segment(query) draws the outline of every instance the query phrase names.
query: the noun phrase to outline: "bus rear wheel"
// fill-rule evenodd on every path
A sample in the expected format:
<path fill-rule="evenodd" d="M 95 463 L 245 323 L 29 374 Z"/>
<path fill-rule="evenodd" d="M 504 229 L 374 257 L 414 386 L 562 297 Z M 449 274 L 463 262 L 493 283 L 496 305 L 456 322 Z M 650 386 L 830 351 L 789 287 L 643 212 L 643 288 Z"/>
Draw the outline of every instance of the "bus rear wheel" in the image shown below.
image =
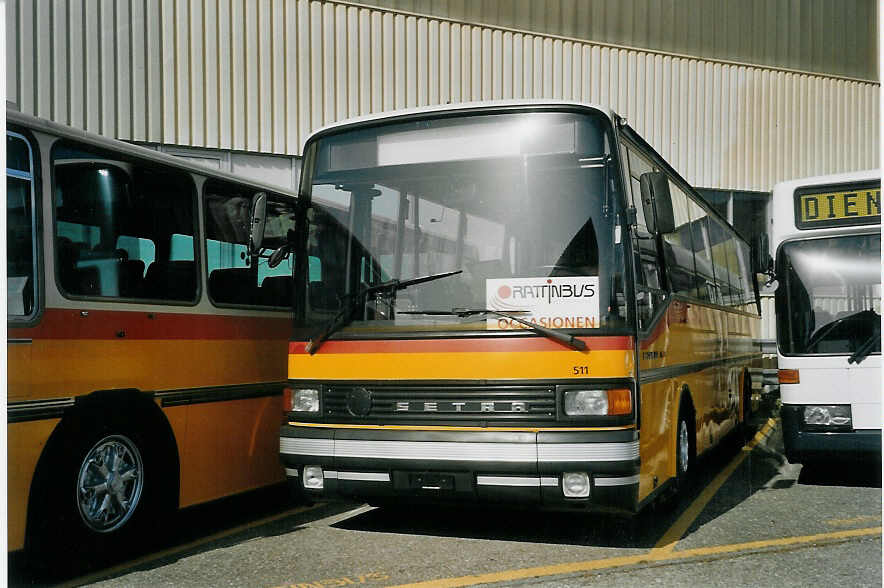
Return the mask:
<path fill-rule="evenodd" d="M 79 571 L 85 562 L 100 564 L 134 554 L 156 537 L 155 533 L 162 528 L 161 520 L 167 513 L 161 461 L 155 443 L 137 427 L 124 421 L 108 422 L 91 420 L 81 422 L 67 431 L 43 469 L 38 489 L 29 509 L 29 522 L 35 525 L 31 551 L 38 561 L 48 560 L 63 568 L 57 571 Z"/>
<path fill-rule="evenodd" d="M 687 484 L 690 477 L 693 471 L 695 456 L 695 445 L 692 412 L 689 405 L 689 401 L 683 401 L 680 409 L 676 432 L 676 486 L 678 491 L 683 490 Z"/>
<path fill-rule="evenodd" d="M 99 440 L 86 455 L 81 462 L 77 479 L 77 504 L 81 522 L 88 528 L 97 533 L 109 533 L 124 526 L 138 509 L 144 484 L 144 464 L 138 447 L 132 440 L 123 435 L 110 435 Z"/>

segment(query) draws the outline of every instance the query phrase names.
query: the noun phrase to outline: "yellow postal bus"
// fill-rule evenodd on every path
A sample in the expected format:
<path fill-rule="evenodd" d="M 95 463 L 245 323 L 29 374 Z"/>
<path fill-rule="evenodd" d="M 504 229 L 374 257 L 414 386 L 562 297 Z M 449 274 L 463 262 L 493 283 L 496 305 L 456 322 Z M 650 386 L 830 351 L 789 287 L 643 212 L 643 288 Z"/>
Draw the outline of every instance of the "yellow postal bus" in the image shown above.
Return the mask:
<path fill-rule="evenodd" d="M 289 349 L 286 413 L 279 449 L 288 477 L 311 497 L 347 496 L 378 503 L 417 500 L 464 502 L 517 501 L 548 508 L 637 510 L 683 480 L 698 458 L 746 420 L 750 388 L 749 367 L 760 358 L 751 345 L 760 323 L 750 248 L 624 120 L 603 108 L 563 102 L 505 102 L 420 109 L 350 121 L 318 131 L 306 141 L 298 236 L 288 247 L 294 252 L 295 330 Z"/>
<path fill-rule="evenodd" d="M 8 111 L 6 133 L 8 368 L 8 548 L 49 547 L 58 539 L 65 548 L 101 551 L 130 544 L 155 531 L 159 514 L 285 480 L 276 454 L 287 346 L 291 325 L 292 268 L 283 265 L 271 270 L 265 260 L 247 259 L 248 208 L 255 191 L 267 193 L 267 247 L 281 242 L 294 223 L 294 196 L 188 163 L 184 160 Z"/>

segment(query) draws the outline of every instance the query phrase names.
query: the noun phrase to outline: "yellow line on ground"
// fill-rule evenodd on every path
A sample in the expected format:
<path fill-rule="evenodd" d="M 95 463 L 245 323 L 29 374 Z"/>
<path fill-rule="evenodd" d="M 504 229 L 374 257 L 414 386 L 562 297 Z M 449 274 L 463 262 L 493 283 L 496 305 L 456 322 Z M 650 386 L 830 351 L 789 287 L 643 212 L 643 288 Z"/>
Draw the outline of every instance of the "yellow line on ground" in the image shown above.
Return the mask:
<path fill-rule="evenodd" d="M 670 552 L 674 550 L 676 544 L 684 535 L 690 526 L 736 469 L 759 443 L 772 431 L 776 423 L 775 418 L 770 418 L 749 443 L 744 446 L 742 450 L 714 479 L 701 493 L 697 498 L 682 514 L 660 539 L 650 553 L 651 558 L 665 557 Z"/>
<path fill-rule="evenodd" d="M 649 563 L 658 564 L 662 562 L 688 559 L 706 556 L 714 556 L 780 547 L 797 547 L 819 543 L 832 543 L 855 538 L 881 534 L 881 527 L 869 528 L 750 542 L 691 549 L 677 552 L 670 552 L 659 558 L 651 558 L 649 553 L 644 554 L 528 568 L 451 578 L 439 579 L 400 585 L 394 588 L 450 588 L 565 574 L 569 574 Z"/>
<path fill-rule="evenodd" d="M 77 586 L 93 583 L 131 568 L 153 561 L 162 559 L 177 553 L 184 552 L 207 543 L 265 524 L 280 520 L 293 515 L 316 509 L 324 505 L 324 503 L 316 503 L 312 505 L 295 507 L 279 513 L 233 527 L 193 541 L 157 552 L 152 553 L 98 572 L 71 580 L 60 585 L 64 587 Z"/>

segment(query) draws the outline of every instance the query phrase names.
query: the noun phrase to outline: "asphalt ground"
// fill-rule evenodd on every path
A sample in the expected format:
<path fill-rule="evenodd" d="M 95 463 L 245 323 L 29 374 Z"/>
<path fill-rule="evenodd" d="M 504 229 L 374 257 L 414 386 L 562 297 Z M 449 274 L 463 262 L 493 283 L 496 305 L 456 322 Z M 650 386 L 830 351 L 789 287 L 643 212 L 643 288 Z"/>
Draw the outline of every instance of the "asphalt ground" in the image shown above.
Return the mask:
<path fill-rule="evenodd" d="M 837 463 L 809 469 L 785 461 L 774 405 L 755 416 L 752 428 L 703 459 L 692 484 L 683 495 L 633 518 L 614 516 L 493 509 L 376 508 L 348 503 L 293 505 L 283 488 L 273 488 L 181 512 L 154 549 L 121 562 L 32 562 L 21 556 L 10 557 L 10 585 L 121 586 L 296 586 L 306 588 L 365 585 L 469 586 L 473 585 L 628 586 L 804 586 L 821 583 L 854 586 L 881 586 L 881 463 Z"/>

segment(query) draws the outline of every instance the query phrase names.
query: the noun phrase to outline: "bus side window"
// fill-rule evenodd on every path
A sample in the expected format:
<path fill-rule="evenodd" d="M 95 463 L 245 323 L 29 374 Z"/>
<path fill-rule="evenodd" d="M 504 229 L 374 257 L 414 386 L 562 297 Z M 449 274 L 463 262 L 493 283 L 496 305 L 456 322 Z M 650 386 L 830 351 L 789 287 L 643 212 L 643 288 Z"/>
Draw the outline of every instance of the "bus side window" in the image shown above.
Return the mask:
<path fill-rule="evenodd" d="M 7 133 L 7 185 L 7 313 L 9 319 L 20 319 L 34 315 L 36 302 L 36 240 L 34 200 L 34 186 L 30 147 L 24 137 Z"/>
<path fill-rule="evenodd" d="M 257 264 L 252 264 L 247 253 L 247 243 L 249 230 L 249 218 L 250 190 L 230 182 L 211 180 L 206 182 L 204 200 L 206 224 L 205 239 L 208 275 L 207 287 L 209 297 L 215 304 L 228 305 L 267 306 L 282 308 L 291 308 L 293 289 L 292 273 L 294 262 L 292 254 L 273 269 L 269 267 L 266 258 L 259 258 Z M 292 204 L 285 204 L 271 196 L 267 202 L 263 245 L 267 250 L 261 255 L 267 255 L 285 242 L 289 230 L 294 228 L 294 210 Z"/>
<path fill-rule="evenodd" d="M 140 299 L 196 303 L 197 281 L 193 236 L 195 232 L 193 185 L 189 175 L 163 166 L 151 166 L 98 151 L 87 150 L 73 142 L 60 142 L 53 148 L 55 227 L 58 287 L 65 295 L 114 299 Z"/>
<path fill-rule="evenodd" d="M 628 170 L 630 201 L 636 210 L 636 229 L 633 233 L 633 248 L 636 279 L 636 293 L 637 311 L 640 328 L 644 329 L 650 326 L 650 322 L 663 299 L 662 282 L 660 274 L 656 239 L 648 231 L 641 199 L 640 175 L 644 173 L 654 171 L 652 164 L 637 153 L 629 144 L 622 143 Z"/>
<path fill-rule="evenodd" d="M 663 235 L 663 251 L 672 292 L 690 296 L 696 296 L 697 280 L 695 274 L 692 235 L 687 195 L 669 180 L 675 229 L 674 231 Z"/>
<path fill-rule="evenodd" d="M 726 228 L 721 222 L 714 218 L 710 218 L 709 232 L 716 286 L 720 294 L 720 304 L 727 305 L 733 304 L 734 295 L 731 283 L 730 272 L 728 260 L 728 240 L 732 238 Z"/>
<path fill-rule="evenodd" d="M 753 281 L 754 275 L 752 271 L 751 250 L 749 245 L 742 241 L 736 240 L 736 251 L 739 267 L 739 276 L 741 294 L 740 305 L 741 309 L 749 312 L 756 313 L 757 309 L 755 303 L 755 286 Z"/>
<path fill-rule="evenodd" d="M 696 285 L 694 295 L 699 299 L 719 304 L 719 292 L 715 282 L 712 258 L 712 254 L 709 237 L 709 220 L 708 213 L 696 202 L 689 200 L 691 223 L 691 232 L 694 254 L 696 278 Z"/>

